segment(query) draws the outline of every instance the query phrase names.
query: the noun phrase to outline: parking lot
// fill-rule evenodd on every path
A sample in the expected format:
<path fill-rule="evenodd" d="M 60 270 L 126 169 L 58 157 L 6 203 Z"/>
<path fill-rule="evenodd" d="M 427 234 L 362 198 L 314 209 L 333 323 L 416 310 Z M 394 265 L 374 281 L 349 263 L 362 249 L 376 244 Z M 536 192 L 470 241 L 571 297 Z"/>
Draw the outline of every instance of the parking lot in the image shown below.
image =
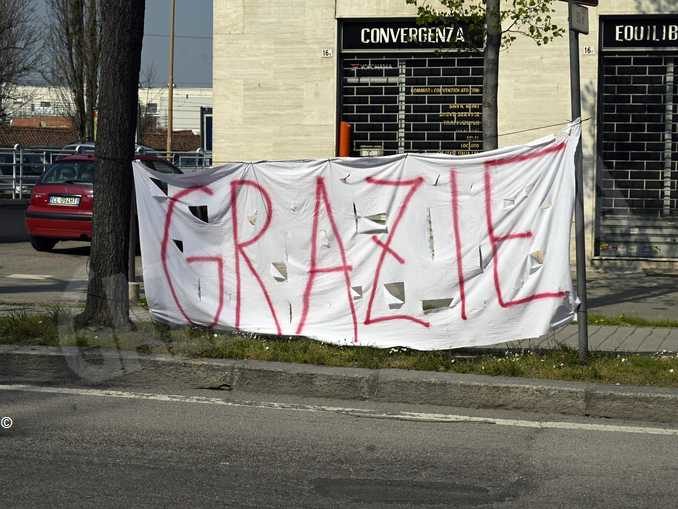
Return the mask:
<path fill-rule="evenodd" d="M 87 281 L 87 268 L 89 257 L 89 244 L 82 242 L 64 242 L 57 245 L 54 252 L 42 253 L 35 251 L 28 242 L 0 243 L 0 304 L 5 308 L 24 308 L 28 306 L 42 306 L 54 304 L 73 305 L 84 300 Z"/>
<path fill-rule="evenodd" d="M 6 202 L 0 203 L 0 312 L 15 310 L 43 308 L 54 305 L 70 307 L 83 304 L 86 296 L 87 280 L 90 246 L 88 242 L 69 241 L 59 242 L 51 252 L 37 252 L 30 246 L 24 224 L 24 204 Z M 138 256 L 137 261 L 138 274 L 141 274 L 141 262 Z"/>

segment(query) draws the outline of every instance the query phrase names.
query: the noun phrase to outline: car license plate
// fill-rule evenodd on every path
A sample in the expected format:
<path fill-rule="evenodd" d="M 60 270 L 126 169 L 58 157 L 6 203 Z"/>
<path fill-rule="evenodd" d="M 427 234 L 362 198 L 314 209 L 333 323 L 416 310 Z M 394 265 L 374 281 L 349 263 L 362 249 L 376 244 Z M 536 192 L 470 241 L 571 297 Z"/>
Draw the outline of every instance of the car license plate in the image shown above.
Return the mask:
<path fill-rule="evenodd" d="M 66 206 L 79 206 L 80 202 L 80 196 L 67 196 L 51 195 L 49 198 L 49 205 Z"/>

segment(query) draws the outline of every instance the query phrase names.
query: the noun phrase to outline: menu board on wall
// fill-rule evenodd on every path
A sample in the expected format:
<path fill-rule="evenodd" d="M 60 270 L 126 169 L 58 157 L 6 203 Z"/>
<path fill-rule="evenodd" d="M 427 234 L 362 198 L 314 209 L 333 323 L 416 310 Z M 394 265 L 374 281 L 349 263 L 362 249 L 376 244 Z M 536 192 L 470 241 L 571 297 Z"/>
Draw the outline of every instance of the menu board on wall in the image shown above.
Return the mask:
<path fill-rule="evenodd" d="M 462 20 L 447 19 L 430 26 L 418 24 L 416 19 L 388 19 L 384 20 L 347 20 L 341 24 L 341 66 L 340 117 L 353 125 L 352 155 L 382 153 L 386 155 L 405 152 L 438 152 L 456 155 L 466 155 L 482 151 L 482 103 L 484 58 L 472 25 Z"/>
<path fill-rule="evenodd" d="M 456 155 L 464 155 L 482 151 L 482 120 L 483 56 L 478 54 L 403 53 L 396 55 L 344 55 L 342 61 L 341 117 L 353 125 L 353 153 L 358 156 L 363 146 L 381 146 L 385 155 L 401 152 L 438 152 Z"/>

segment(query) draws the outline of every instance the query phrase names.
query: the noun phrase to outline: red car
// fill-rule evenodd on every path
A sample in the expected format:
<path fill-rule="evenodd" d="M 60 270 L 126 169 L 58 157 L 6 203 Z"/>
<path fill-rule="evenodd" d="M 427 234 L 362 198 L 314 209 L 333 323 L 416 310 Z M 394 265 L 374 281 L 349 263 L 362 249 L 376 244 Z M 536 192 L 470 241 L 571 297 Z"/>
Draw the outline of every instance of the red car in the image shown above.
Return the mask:
<path fill-rule="evenodd" d="M 96 167 L 96 159 L 94 154 L 79 154 L 62 158 L 47 169 L 33 189 L 29 205 L 26 212 L 26 225 L 32 246 L 39 251 L 50 251 L 59 240 L 78 240 L 91 241 L 92 231 L 93 189 Z M 137 155 L 136 159 L 142 160 L 144 164 L 157 171 L 165 173 L 182 173 L 180 170 L 165 160 L 150 156 Z"/>

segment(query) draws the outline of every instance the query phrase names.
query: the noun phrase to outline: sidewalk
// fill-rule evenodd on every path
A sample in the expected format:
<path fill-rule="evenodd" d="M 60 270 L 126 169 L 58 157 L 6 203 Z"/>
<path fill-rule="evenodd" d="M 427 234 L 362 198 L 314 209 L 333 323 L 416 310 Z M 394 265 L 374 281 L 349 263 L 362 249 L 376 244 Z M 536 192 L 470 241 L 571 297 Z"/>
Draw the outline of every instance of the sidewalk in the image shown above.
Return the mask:
<path fill-rule="evenodd" d="M 588 313 L 607 317 L 630 316 L 656 321 L 661 320 L 678 320 L 678 275 L 654 273 L 607 270 L 607 272 L 588 272 L 587 283 Z M 589 351 L 636 353 L 678 352 L 678 328 L 588 325 Z M 578 325 L 573 323 L 540 338 L 509 342 L 482 348 L 482 350 L 532 349 L 550 350 L 565 346 L 576 350 L 578 346 Z"/>
<path fill-rule="evenodd" d="M 599 326 L 589 325 L 588 329 L 589 343 L 589 351 L 635 353 L 678 352 L 678 328 L 640 327 L 614 326 Z M 556 349 L 564 346 L 576 350 L 578 346 L 578 325 L 575 323 L 540 338 L 509 342 L 481 348 L 481 350 L 529 349 L 544 350 Z"/>

